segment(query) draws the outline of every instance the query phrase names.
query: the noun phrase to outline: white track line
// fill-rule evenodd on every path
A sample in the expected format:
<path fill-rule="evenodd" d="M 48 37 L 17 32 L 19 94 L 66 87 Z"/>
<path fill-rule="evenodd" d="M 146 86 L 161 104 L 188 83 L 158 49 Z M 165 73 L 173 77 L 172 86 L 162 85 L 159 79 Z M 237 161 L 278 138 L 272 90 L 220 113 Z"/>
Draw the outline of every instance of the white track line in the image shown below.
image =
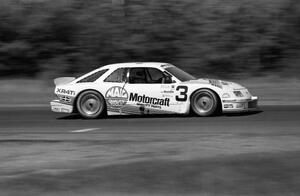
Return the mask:
<path fill-rule="evenodd" d="M 31 107 L 29 108 L 44 107 L 50 107 L 50 104 L 0 104 L 0 108 L 27 108 Z"/>
<path fill-rule="evenodd" d="M 73 130 L 68 132 L 75 133 L 80 133 L 92 131 L 99 129 L 101 128 L 87 128 L 87 129 Z"/>

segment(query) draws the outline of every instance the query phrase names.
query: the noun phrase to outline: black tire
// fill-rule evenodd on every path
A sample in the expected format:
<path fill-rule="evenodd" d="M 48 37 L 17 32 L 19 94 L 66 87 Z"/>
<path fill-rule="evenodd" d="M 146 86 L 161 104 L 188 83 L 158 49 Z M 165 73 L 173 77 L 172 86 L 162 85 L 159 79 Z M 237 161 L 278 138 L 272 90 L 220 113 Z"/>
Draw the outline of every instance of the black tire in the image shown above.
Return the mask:
<path fill-rule="evenodd" d="M 82 117 L 85 118 L 89 119 L 93 119 L 97 118 L 102 117 L 106 114 L 106 106 L 105 101 L 103 97 L 100 93 L 97 92 L 92 90 L 88 90 L 81 93 L 78 97 L 76 102 L 76 106 L 77 110 Z"/>
<path fill-rule="evenodd" d="M 208 89 L 202 89 L 198 90 L 194 93 L 193 94 L 191 98 L 191 108 L 194 113 L 199 116 L 205 117 L 213 115 L 216 113 L 218 106 L 218 98 L 216 94 L 212 91 Z"/>

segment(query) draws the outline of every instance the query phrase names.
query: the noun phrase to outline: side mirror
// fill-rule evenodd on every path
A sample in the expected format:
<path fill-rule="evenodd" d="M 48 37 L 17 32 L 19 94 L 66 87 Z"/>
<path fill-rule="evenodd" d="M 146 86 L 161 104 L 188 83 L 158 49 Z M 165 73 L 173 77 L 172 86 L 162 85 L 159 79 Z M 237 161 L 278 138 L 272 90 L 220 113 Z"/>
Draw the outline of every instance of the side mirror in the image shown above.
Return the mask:
<path fill-rule="evenodd" d="M 163 84 L 164 83 L 168 84 L 173 82 L 172 79 L 172 77 L 168 75 L 165 75 L 164 78 Z"/>

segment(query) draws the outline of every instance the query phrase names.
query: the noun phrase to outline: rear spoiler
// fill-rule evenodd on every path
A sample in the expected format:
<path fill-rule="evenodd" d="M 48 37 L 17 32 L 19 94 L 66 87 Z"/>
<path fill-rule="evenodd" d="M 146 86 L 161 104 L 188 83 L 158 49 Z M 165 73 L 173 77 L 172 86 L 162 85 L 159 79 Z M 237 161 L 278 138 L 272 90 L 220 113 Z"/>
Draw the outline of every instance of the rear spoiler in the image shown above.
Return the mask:
<path fill-rule="evenodd" d="M 54 83 L 56 86 L 66 84 L 71 82 L 77 78 L 74 77 L 61 77 L 54 79 Z"/>

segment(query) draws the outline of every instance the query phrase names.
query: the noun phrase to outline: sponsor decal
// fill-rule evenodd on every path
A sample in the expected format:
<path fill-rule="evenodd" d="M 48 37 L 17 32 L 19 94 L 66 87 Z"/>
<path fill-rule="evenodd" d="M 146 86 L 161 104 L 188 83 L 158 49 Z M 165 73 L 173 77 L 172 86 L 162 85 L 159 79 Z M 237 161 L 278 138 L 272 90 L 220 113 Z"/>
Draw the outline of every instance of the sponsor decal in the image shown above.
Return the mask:
<path fill-rule="evenodd" d="M 72 98 L 68 96 L 62 95 L 60 95 L 58 96 L 60 101 L 62 102 L 69 103 L 72 101 Z"/>
<path fill-rule="evenodd" d="M 123 88 L 118 86 L 114 86 L 107 90 L 105 97 L 107 103 L 109 107 L 116 109 L 121 109 L 127 102 L 128 101 L 136 102 L 136 104 L 141 112 L 147 112 L 146 107 L 161 109 L 162 106 L 169 106 L 170 104 L 170 98 L 161 98 L 151 97 L 144 95 L 140 95 L 137 93 L 131 93 L 128 95 L 127 91 Z"/>
<path fill-rule="evenodd" d="M 164 106 L 169 106 L 170 100 L 169 98 L 162 99 L 153 97 L 149 97 L 145 95 L 140 95 L 137 93 L 130 93 L 129 100 L 130 101 L 138 102 L 140 103 L 153 105 Z"/>
<path fill-rule="evenodd" d="M 114 87 L 109 88 L 105 95 L 106 100 L 108 105 L 114 108 L 120 108 L 124 106 L 127 102 L 128 98 L 128 94 L 126 90 L 123 88 L 118 86 L 114 86 Z"/>
<path fill-rule="evenodd" d="M 172 90 L 164 90 L 160 93 L 174 93 L 174 91 Z"/>
<path fill-rule="evenodd" d="M 61 108 L 61 112 L 70 113 L 70 110 L 69 109 Z"/>
<path fill-rule="evenodd" d="M 163 89 L 170 89 L 170 85 L 168 84 L 162 84 L 161 87 Z"/>
<path fill-rule="evenodd" d="M 71 95 L 75 95 L 75 91 L 71 90 L 61 89 L 62 88 L 57 88 L 56 91 L 56 93 L 63 94 Z"/>
<path fill-rule="evenodd" d="M 52 111 L 56 112 L 60 112 L 60 108 L 53 106 L 52 107 Z"/>

